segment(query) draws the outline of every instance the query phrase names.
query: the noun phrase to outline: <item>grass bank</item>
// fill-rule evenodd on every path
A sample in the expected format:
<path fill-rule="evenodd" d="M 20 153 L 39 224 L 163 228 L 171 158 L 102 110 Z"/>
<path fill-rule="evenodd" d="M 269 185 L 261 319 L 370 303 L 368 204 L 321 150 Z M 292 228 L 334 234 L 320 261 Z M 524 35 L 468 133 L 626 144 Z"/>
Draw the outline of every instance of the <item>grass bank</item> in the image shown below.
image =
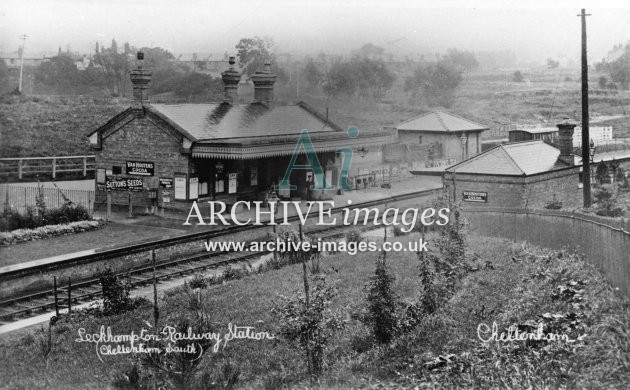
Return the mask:
<path fill-rule="evenodd" d="M 321 265 L 339 291 L 331 306 L 346 313 L 346 327 L 328 341 L 326 371 L 317 384 L 324 388 L 554 388 L 625 388 L 630 381 L 630 312 L 628 303 L 619 297 L 598 272 L 583 261 L 566 253 L 523 247 L 504 240 L 484 238 L 470 238 L 470 250 L 478 254 L 475 268 L 462 281 L 455 295 L 434 314 L 425 316 L 414 330 L 397 338 L 388 346 L 374 346 L 368 337 L 369 331 L 354 315 L 365 305 L 363 287 L 373 273 L 376 253 L 325 257 Z M 139 360 L 137 355 L 97 356 L 94 344 L 76 342 L 79 327 L 90 333 L 98 331 L 101 325 L 112 326 L 112 333 L 121 334 L 148 328 L 153 316 L 150 304 L 128 313 L 97 318 L 87 316 L 54 326 L 52 332 L 52 352 L 45 358 L 45 332 L 10 335 L 0 342 L 0 375 L 6 388 L 45 388 L 60 389 L 111 388 L 112 381 L 129 370 Z M 279 294 L 288 295 L 301 287 L 301 265 L 295 265 L 260 274 L 255 274 L 196 292 L 182 288 L 169 291 L 161 298 L 160 323 L 162 327 L 199 310 L 208 315 L 218 333 L 228 333 L 228 324 L 253 327 L 277 336 L 280 324 L 271 309 Z M 282 386 L 303 388 L 309 386 L 301 354 L 279 338 L 271 340 L 232 340 L 225 349 L 207 353 L 201 365 L 202 371 L 215 374 L 227 360 L 241 371 L 237 388 L 276 388 Z M 545 321 L 547 331 L 568 335 L 574 342 L 515 341 L 482 343 L 477 336 L 477 325 L 497 323 L 502 332 L 512 323 L 527 328 L 531 322 Z M 394 288 L 400 296 L 411 300 L 418 293 L 417 258 L 413 253 L 399 252 L 388 256 L 388 265 L 396 278 Z M 206 388 L 221 388 L 209 375 Z M 394 239 L 405 241 L 419 237 L 405 236 Z"/>

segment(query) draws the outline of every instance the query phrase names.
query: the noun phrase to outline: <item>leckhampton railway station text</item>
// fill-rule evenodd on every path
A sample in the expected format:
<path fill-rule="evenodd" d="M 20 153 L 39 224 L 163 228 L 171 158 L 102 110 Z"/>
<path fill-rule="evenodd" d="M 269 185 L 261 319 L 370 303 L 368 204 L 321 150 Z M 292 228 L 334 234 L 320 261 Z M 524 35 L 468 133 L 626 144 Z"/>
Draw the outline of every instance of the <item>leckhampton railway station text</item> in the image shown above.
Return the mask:
<path fill-rule="evenodd" d="M 430 226 L 434 224 L 442 226 L 449 223 L 450 208 L 427 208 L 423 209 L 413 208 L 400 209 L 396 208 L 387 208 L 381 211 L 377 208 L 344 208 L 336 211 L 334 201 L 314 201 L 310 202 L 286 201 L 270 202 L 268 207 L 261 201 L 239 201 L 231 205 L 230 211 L 224 202 L 218 201 L 208 201 L 209 210 L 205 216 L 196 201 L 191 205 L 189 213 L 183 225 L 220 225 L 251 225 L 255 226 L 270 225 L 290 225 L 289 218 L 293 210 L 303 225 L 309 217 L 317 217 L 317 226 L 336 226 L 339 219 L 342 225 L 403 226 L 401 230 L 406 233 L 410 231 L 419 223 L 425 226 Z M 238 211 L 243 209 L 254 212 L 244 213 Z M 282 209 L 281 218 L 276 214 Z M 347 204 L 351 205 L 352 201 L 348 199 Z M 332 215 L 340 211 L 341 215 Z"/>

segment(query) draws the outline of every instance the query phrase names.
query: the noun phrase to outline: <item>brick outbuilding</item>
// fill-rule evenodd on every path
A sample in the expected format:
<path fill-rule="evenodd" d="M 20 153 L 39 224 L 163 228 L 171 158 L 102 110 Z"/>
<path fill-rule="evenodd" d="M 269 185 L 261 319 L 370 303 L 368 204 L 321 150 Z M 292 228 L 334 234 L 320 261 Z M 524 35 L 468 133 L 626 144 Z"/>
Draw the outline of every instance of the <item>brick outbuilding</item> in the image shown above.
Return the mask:
<path fill-rule="evenodd" d="M 541 140 L 511 143 L 500 145 L 446 169 L 443 182 L 449 196 L 457 202 L 462 201 L 463 206 L 485 206 L 512 208 L 543 208 L 554 202 L 564 208 L 579 207 L 582 201 L 580 177 L 581 166 L 575 165 L 576 156 L 572 154 L 572 136 L 574 124 L 564 123 L 558 125 L 559 133 L 560 149 L 548 144 Z"/>

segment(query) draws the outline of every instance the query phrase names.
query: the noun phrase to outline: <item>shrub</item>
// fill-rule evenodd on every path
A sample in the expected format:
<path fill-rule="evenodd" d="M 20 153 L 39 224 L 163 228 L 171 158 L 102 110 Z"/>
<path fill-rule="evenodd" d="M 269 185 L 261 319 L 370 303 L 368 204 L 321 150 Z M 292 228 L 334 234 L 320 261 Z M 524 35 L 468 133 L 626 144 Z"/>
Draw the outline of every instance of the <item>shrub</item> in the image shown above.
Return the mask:
<path fill-rule="evenodd" d="M 117 275 L 113 273 L 109 268 L 100 274 L 99 281 L 102 287 L 103 299 L 103 314 L 107 315 L 118 314 L 126 311 L 132 309 L 132 301 L 129 296 L 130 285 L 122 282 Z"/>
<path fill-rule="evenodd" d="M 549 201 L 545 206 L 545 209 L 550 209 L 557 210 L 562 209 L 563 204 L 561 203 L 563 202 L 554 199 L 553 201 Z"/>
<path fill-rule="evenodd" d="M 326 346 L 333 337 L 335 332 L 344 327 L 341 314 L 337 312 L 332 312 L 329 308 L 331 301 L 336 295 L 336 291 L 333 286 L 328 283 L 323 275 L 316 275 L 311 278 L 312 284 L 310 291 L 304 294 L 296 292 L 291 297 L 280 296 L 280 301 L 275 303 L 272 311 L 279 317 L 280 328 L 279 333 L 288 341 L 304 352 L 304 356 L 309 374 L 316 377 L 323 373 Z"/>
<path fill-rule="evenodd" d="M 64 234 L 68 234 L 90 230 L 96 229 L 103 225 L 103 222 L 97 221 L 81 221 L 63 225 L 51 225 L 43 226 L 33 229 L 19 229 L 8 232 L 0 232 L 0 245 L 6 245 L 17 242 L 26 241 Z"/>
<path fill-rule="evenodd" d="M 397 328 L 397 316 L 396 311 L 399 305 L 399 298 L 395 293 L 393 289 L 393 284 L 396 278 L 388 271 L 384 258 L 379 257 L 376 262 L 375 272 L 366 286 L 366 290 L 367 312 L 362 319 L 365 324 L 370 327 L 376 341 L 381 344 L 386 344 L 390 342 L 394 336 Z"/>
<path fill-rule="evenodd" d="M 595 194 L 595 200 L 596 204 L 595 211 L 597 215 L 605 216 L 610 217 L 618 217 L 623 216 L 623 209 L 617 206 L 616 199 L 612 192 L 604 188 L 603 187 L 600 191 Z"/>
<path fill-rule="evenodd" d="M 361 230 L 357 228 L 353 228 L 348 231 L 345 236 L 347 242 L 349 243 L 353 242 L 356 243 L 360 243 L 363 239 Z"/>
<path fill-rule="evenodd" d="M 48 209 L 38 200 L 36 209 L 32 207 L 27 207 L 25 213 L 21 214 L 17 211 L 11 208 L 5 208 L 0 215 L 0 231 L 11 231 L 19 229 L 32 229 L 43 226 L 48 225 L 67 224 L 73 222 L 92 219 L 88 211 L 84 206 L 67 203 L 59 208 L 53 209 Z"/>

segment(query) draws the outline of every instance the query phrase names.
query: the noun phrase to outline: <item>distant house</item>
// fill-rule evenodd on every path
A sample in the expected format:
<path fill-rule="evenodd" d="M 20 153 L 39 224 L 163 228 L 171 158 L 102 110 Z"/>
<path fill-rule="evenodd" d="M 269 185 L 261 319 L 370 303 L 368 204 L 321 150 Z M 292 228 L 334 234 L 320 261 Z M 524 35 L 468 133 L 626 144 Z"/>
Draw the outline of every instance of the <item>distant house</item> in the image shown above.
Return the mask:
<path fill-rule="evenodd" d="M 573 152 L 572 137 L 575 125 L 567 123 L 558 124 L 559 133 L 558 138 L 560 149 L 539 140 L 511 143 L 497 146 L 462 162 L 447 168 L 443 178 L 443 182 L 449 196 L 457 202 L 462 201 L 464 205 L 489 206 L 507 208 L 543 208 L 552 202 L 562 204 L 563 208 L 579 206 L 582 198 L 580 179 L 581 166 L 576 164 L 577 159 Z"/>
<path fill-rule="evenodd" d="M 412 164 L 414 170 L 420 170 L 424 168 L 445 167 L 456 163 L 481 152 L 481 135 L 483 131 L 488 130 L 487 126 L 473 122 L 450 113 L 439 111 L 427 113 L 401 123 L 396 127 L 400 144 L 404 149 L 405 159 Z"/>
<path fill-rule="evenodd" d="M 551 143 L 555 142 L 558 135 L 558 129 L 555 127 L 550 128 L 544 127 L 531 127 L 527 128 L 518 128 L 515 130 L 510 130 L 508 134 L 509 142 L 516 142 L 538 140 L 542 140 Z"/>

